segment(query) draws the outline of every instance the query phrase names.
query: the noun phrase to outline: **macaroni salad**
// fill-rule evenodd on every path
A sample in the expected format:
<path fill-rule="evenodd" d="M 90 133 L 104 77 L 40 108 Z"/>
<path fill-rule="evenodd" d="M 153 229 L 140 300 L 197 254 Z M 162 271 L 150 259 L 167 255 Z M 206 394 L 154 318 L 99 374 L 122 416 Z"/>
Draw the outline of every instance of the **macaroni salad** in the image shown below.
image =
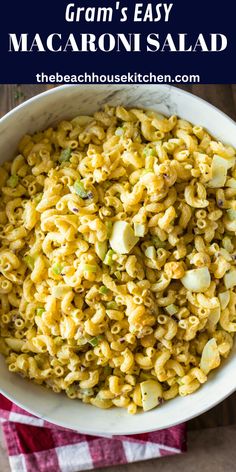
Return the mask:
<path fill-rule="evenodd" d="M 236 236 L 236 180 L 235 149 L 212 138 L 203 128 L 173 116 L 168 119 L 153 111 L 106 106 L 92 116 L 79 116 L 70 121 L 62 121 L 57 127 L 23 137 L 19 144 L 18 154 L 13 161 L 4 163 L 0 169 L 0 350 L 5 357 L 10 370 L 58 392 L 64 391 L 72 399 L 78 398 L 99 408 L 126 407 L 132 415 L 140 408 L 147 411 L 178 395 L 184 396 L 197 390 L 207 377 L 230 353 L 236 328 Z"/>

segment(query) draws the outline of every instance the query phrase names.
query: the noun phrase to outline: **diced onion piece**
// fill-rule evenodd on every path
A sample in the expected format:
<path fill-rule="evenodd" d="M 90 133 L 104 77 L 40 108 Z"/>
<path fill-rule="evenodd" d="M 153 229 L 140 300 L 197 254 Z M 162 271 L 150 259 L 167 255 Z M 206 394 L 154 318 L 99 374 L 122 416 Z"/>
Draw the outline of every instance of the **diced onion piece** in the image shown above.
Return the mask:
<path fill-rule="evenodd" d="M 209 187 L 214 188 L 220 188 L 224 186 L 226 179 L 227 174 L 227 170 L 222 166 L 218 166 L 217 169 L 212 169 L 212 173 L 213 177 L 212 178 L 209 182 Z"/>
<path fill-rule="evenodd" d="M 86 389 L 81 389 L 81 394 L 86 397 L 93 396 L 94 394 L 94 392 L 92 388 L 84 388 Z"/>
<path fill-rule="evenodd" d="M 177 313 L 178 311 L 178 307 L 176 305 L 172 304 L 171 304 L 167 306 L 166 305 L 165 309 L 169 315 L 173 315 Z"/>
<path fill-rule="evenodd" d="M 236 269 L 232 269 L 224 275 L 224 282 L 226 289 L 230 289 L 234 287 L 236 284 Z"/>
<path fill-rule="evenodd" d="M 148 380 L 146 381 L 145 381 L 140 384 L 142 400 L 143 407 L 144 411 L 146 411 L 150 410 L 160 404 L 160 400 L 161 400 L 163 396 L 162 389 L 160 383 L 154 380 Z"/>
<path fill-rule="evenodd" d="M 216 162 L 222 163 L 222 164 L 227 170 L 233 167 L 235 163 L 235 156 L 234 156 L 230 158 L 226 158 L 216 154 L 213 156 L 213 160 L 216 159 Z"/>
<path fill-rule="evenodd" d="M 220 318 L 220 315 L 221 311 L 220 307 L 216 307 L 216 308 L 211 309 L 209 315 L 208 314 L 207 326 L 206 324 L 207 329 L 212 330 L 210 331 L 215 330 L 215 328 Z"/>
<path fill-rule="evenodd" d="M 95 245 L 95 251 L 99 258 L 103 261 L 107 252 L 107 242 L 105 241 L 101 242 L 96 242 Z"/>
<path fill-rule="evenodd" d="M 88 339 L 82 336 L 81 337 L 77 339 L 77 345 L 79 346 L 83 346 L 87 344 L 88 343 Z"/>
<path fill-rule="evenodd" d="M 200 369 L 206 374 L 208 374 L 211 370 L 216 368 L 219 366 L 220 362 L 220 357 L 216 341 L 213 337 L 206 344 L 203 349 L 200 364 Z"/>
<path fill-rule="evenodd" d="M 124 134 L 124 129 L 120 127 L 118 127 L 115 132 L 115 135 L 120 137 L 121 136 Z"/>
<path fill-rule="evenodd" d="M 231 262 L 232 262 L 232 255 L 230 254 L 231 248 L 228 250 L 225 249 L 225 247 L 221 248 L 220 248 L 219 252 L 221 256 L 222 255 L 226 261 Z"/>
<path fill-rule="evenodd" d="M 153 260 L 156 258 L 156 250 L 154 246 L 148 246 L 145 251 L 145 256 L 150 259 Z"/>
<path fill-rule="evenodd" d="M 208 186 L 214 188 L 218 188 L 224 186 L 226 181 L 227 174 L 227 170 L 231 168 L 234 164 L 235 160 L 229 159 L 231 160 L 224 159 L 223 157 L 216 155 L 213 156 L 212 165 L 212 179 L 209 181 Z"/>
<path fill-rule="evenodd" d="M 128 254 L 138 241 L 139 238 L 135 236 L 134 232 L 130 224 L 125 221 L 116 221 L 113 226 L 111 236 L 109 242 L 110 240 L 110 245 L 111 247 L 116 253 L 121 254 Z"/>
<path fill-rule="evenodd" d="M 236 179 L 232 178 L 229 178 L 228 180 L 227 178 L 226 187 L 232 188 L 236 188 Z"/>
<path fill-rule="evenodd" d="M 223 310 L 226 308 L 229 302 L 230 298 L 230 292 L 228 291 L 224 291 L 226 292 L 219 293 L 219 298 L 222 311 Z"/>
<path fill-rule="evenodd" d="M 233 167 L 234 167 L 236 161 L 236 157 L 234 155 L 233 157 L 227 158 L 224 159 L 227 161 L 228 165 L 228 169 L 232 168 Z"/>
<path fill-rule="evenodd" d="M 209 288 L 211 281 L 210 273 L 207 267 L 201 267 L 203 268 L 194 269 L 186 271 L 184 276 L 182 277 L 181 281 L 185 288 L 190 291 L 195 292 L 203 292 L 207 290 Z"/>
<path fill-rule="evenodd" d="M 144 237 L 145 233 L 145 226 L 146 225 L 142 224 L 135 223 L 134 226 L 134 233 L 136 237 Z"/>

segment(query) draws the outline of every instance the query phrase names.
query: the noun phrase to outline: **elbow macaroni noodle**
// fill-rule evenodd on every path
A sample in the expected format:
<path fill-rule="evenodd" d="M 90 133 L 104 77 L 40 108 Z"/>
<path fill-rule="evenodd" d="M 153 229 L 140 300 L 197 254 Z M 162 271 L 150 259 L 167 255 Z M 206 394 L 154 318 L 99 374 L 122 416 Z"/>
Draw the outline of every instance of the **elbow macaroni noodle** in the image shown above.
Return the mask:
<path fill-rule="evenodd" d="M 62 121 L 57 127 L 23 137 L 19 144 L 19 153 L 13 161 L 4 163 L 0 169 L 0 350 L 5 357 L 10 370 L 58 392 L 65 391 L 69 398 L 78 398 L 99 408 L 124 407 L 133 415 L 140 407 L 147 410 L 179 395 L 184 396 L 195 391 L 207 380 L 207 376 L 230 352 L 236 327 L 236 235 L 236 179 L 235 150 L 215 140 L 204 129 L 172 116 L 167 119 L 154 111 L 105 106 L 104 110 L 89 116 L 79 116 L 70 121 Z M 112 250 L 112 236 L 119 221 L 128 223 L 115 245 L 123 244 L 124 250 Z"/>

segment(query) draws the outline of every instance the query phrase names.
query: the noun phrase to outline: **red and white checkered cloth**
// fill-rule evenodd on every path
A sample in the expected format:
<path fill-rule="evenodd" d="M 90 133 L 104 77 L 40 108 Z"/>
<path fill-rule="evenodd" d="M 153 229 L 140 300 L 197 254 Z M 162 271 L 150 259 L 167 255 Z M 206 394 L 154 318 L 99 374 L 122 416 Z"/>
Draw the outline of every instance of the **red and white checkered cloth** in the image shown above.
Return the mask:
<path fill-rule="evenodd" d="M 32 415 L 20 408 L 0 394 L 0 416 L 9 454 L 9 459 L 12 472 L 75 472 L 114 465 L 123 464 L 180 453 L 186 451 L 186 430 L 185 425 L 179 425 L 168 429 L 155 432 L 136 435 L 116 436 L 111 438 L 86 435 L 56 426 Z"/>

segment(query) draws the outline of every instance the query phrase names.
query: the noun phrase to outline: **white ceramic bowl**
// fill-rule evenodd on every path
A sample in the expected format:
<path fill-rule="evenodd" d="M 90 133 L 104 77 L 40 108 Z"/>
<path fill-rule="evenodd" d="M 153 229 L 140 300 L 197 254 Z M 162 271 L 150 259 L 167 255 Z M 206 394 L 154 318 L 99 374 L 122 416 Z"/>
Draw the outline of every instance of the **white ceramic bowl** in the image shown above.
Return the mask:
<path fill-rule="evenodd" d="M 105 103 L 115 105 L 122 104 L 129 106 L 151 108 L 168 115 L 175 114 L 195 124 L 202 125 L 214 135 L 223 141 L 236 146 L 236 124 L 227 116 L 208 103 L 190 94 L 176 88 L 164 85 L 139 85 L 135 86 L 107 85 L 84 85 L 82 86 L 63 86 L 37 96 L 14 109 L 0 120 L 0 157 L 1 161 L 12 158 L 19 140 L 24 134 L 45 128 L 61 119 L 73 117 L 80 114 L 89 114 L 95 112 Z M 92 406 L 68 399 L 64 394 L 56 394 L 16 375 L 9 372 L 2 357 L 0 361 L 0 391 L 7 397 L 20 406 L 37 416 L 59 425 L 90 434 L 132 434 L 152 431 L 165 428 L 185 421 L 202 413 L 211 408 L 236 390 L 236 357 L 234 348 L 230 356 L 221 367 L 210 375 L 208 381 L 195 393 L 186 397 L 178 397 L 151 411 L 133 416 L 127 414 L 125 410 L 117 408 L 106 410 L 100 410 Z"/>

